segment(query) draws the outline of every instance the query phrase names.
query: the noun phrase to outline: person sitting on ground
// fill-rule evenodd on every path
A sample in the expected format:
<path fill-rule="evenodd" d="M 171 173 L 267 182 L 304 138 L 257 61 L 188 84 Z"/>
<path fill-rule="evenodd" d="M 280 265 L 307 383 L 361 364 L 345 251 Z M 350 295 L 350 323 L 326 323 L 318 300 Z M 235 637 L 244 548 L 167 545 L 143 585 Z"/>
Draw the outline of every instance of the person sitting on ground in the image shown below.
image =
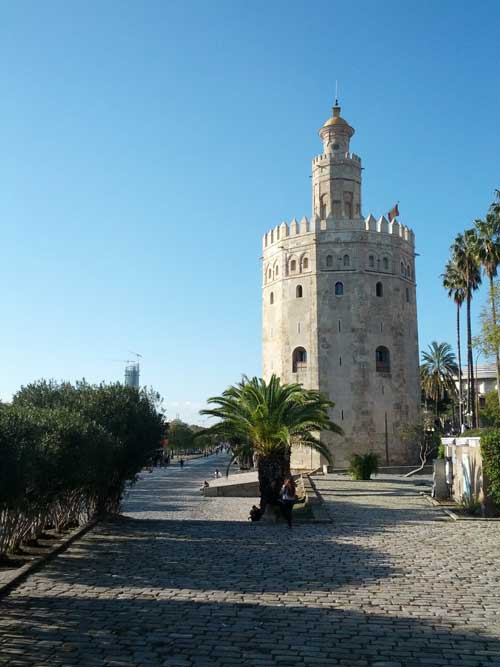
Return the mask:
<path fill-rule="evenodd" d="M 206 480 L 205 480 L 202 487 L 200 489 L 201 492 L 203 493 L 205 489 L 209 487 L 209 482 Z"/>
<path fill-rule="evenodd" d="M 262 515 L 262 510 L 254 504 L 251 509 L 249 514 L 249 518 L 252 522 L 260 520 L 260 519 Z"/>
<path fill-rule="evenodd" d="M 283 515 L 287 522 L 289 528 L 292 528 L 292 512 L 294 504 L 297 502 L 296 486 L 293 478 L 289 475 L 285 480 L 280 493 L 280 505 Z"/>

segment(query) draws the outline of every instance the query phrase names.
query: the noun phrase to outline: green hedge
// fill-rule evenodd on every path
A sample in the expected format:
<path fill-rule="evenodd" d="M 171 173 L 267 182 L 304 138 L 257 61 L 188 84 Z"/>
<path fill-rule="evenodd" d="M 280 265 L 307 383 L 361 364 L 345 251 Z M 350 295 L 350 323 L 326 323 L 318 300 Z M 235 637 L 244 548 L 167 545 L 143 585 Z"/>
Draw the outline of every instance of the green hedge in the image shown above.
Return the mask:
<path fill-rule="evenodd" d="M 483 464 L 483 470 L 488 482 L 488 487 L 489 493 L 496 505 L 500 508 L 500 429 L 481 435 L 481 452 Z"/>
<path fill-rule="evenodd" d="M 351 456 L 350 461 L 349 473 L 354 480 L 370 480 L 372 474 L 377 474 L 379 465 L 379 457 L 375 452 L 371 452 L 360 455 L 356 453 Z"/>
<path fill-rule="evenodd" d="M 93 516 L 118 511 L 127 481 L 133 480 L 159 445 L 163 433 L 162 416 L 156 409 L 154 394 L 143 390 L 139 391 L 119 384 L 93 386 L 84 382 L 76 385 L 42 381 L 21 389 L 14 397 L 11 405 L 0 405 L 0 558 L 19 549 L 23 542 L 36 540 L 48 526 L 60 531 L 87 521 Z"/>

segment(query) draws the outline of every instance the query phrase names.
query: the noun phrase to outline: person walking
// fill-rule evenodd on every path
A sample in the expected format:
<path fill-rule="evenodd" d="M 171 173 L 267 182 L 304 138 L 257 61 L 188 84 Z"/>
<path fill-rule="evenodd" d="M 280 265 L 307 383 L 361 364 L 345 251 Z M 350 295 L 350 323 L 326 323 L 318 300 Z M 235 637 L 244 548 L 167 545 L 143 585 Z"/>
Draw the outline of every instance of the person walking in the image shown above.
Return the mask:
<path fill-rule="evenodd" d="M 179 462 L 181 469 L 182 469 L 184 465 L 184 461 L 182 457 Z"/>
<path fill-rule="evenodd" d="M 287 522 L 289 528 L 292 528 L 292 513 L 294 504 L 297 502 L 296 487 L 293 477 L 289 476 L 285 480 L 280 493 L 280 505 L 283 515 Z"/>
<path fill-rule="evenodd" d="M 217 479 L 221 478 L 222 477 L 221 473 L 218 468 L 216 468 L 214 474 L 214 478 Z"/>

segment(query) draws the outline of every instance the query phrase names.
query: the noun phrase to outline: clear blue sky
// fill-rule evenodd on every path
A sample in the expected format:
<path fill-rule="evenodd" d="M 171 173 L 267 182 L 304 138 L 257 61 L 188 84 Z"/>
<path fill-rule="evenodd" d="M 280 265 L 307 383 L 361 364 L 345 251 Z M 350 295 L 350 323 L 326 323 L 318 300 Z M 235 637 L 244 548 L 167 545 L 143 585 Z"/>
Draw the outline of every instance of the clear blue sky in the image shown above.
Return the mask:
<path fill-rule="evenodd" d="M 168 415 L 192 419 L 207 395 L 217 394 L 244 373 L 261 374 L 260 261 L 262 233 L 282 220 L 310 214 L 310 160 L 322 150 L 317 130 L 329 115 L 338 78 L 344 117 L 357 129 L 351 148 L 362 157 L 365 169 L 363 213 L 385 214 L 399 199 L 401 220 L 416 232 L 420 349 L 434 339 L 455 341 L 454 313 L 439 280 L 452 238 L 486 210 L 500 181 L 499 1 L 449 1 L 273 2 L 35 1 L 0 2 L 0 192 L 2 304 L 0 396 L 6 400 L 21 385 L 40 377 L 121 380 L 130 349 L 143 354 L 142 382 L 158 389 L 165 396 Z"/>

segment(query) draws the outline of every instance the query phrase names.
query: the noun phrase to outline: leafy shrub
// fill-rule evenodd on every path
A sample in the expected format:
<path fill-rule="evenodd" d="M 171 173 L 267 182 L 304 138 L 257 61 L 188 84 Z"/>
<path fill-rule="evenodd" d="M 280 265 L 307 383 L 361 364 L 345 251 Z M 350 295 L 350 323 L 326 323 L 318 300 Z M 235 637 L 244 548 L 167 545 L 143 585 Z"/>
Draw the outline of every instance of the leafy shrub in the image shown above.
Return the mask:
<path fill-rule="evenodd" d="M 500 509 L 500 430 L 495 430 L 481 436 L 481 452 L 483 464 L 483 471 L 488 481 L 488 486 L 489 492 L 496 506 Z"/>
<path fill-rule="evenodd" d="M 156 409 L 157 395 L 150 391 L 135 389 L 118 384 L 93 386 L 83 382 L 74 386 L 70 384 L 41 381 L 24 387 L 14 396 L 12 405 L 0 405 L 0 560 L 7 553 L 17 550 L 23 542 L 36 540 L 47 526 L 53 526 L 60 531 L 84 522 L 94 516 L 118 511 L 127 481 L 133 480 L 159 445 L 163 432 L 162 416 Z"/>
<path fill-rule="evenodd" d="M 485 394 L 485 404 L 484 408 L 480 410 L 479 415 L 481 423 L 482 424 L 487 427 L 500 427 L 500 409 L 497 390 L 493 390 Z"/>
<path fill-rule="evenodd" d="M 379 461 L 379 457 L 376 453 L 371 452 L 364 454 L 353 454 L 350 461 L 349 473 L 354 480 L 369 480 L 372 474 L 376 474 L 378 471 Z"/>
<path fill-rule="evenodd" d="M 469 495 L 464 494 L 459 504 L 462 511 L 467 514 L 472 516 L 476 516 L 480 514 L 481 504 L 475 495 Z"/>
<path fill-rule="evenodd" d="M 442 443 L 441 442 L 438 446 L 437 453 L 437 458 L 440 459 L 444 459 L 445 457 L 445 445 Z"/>

